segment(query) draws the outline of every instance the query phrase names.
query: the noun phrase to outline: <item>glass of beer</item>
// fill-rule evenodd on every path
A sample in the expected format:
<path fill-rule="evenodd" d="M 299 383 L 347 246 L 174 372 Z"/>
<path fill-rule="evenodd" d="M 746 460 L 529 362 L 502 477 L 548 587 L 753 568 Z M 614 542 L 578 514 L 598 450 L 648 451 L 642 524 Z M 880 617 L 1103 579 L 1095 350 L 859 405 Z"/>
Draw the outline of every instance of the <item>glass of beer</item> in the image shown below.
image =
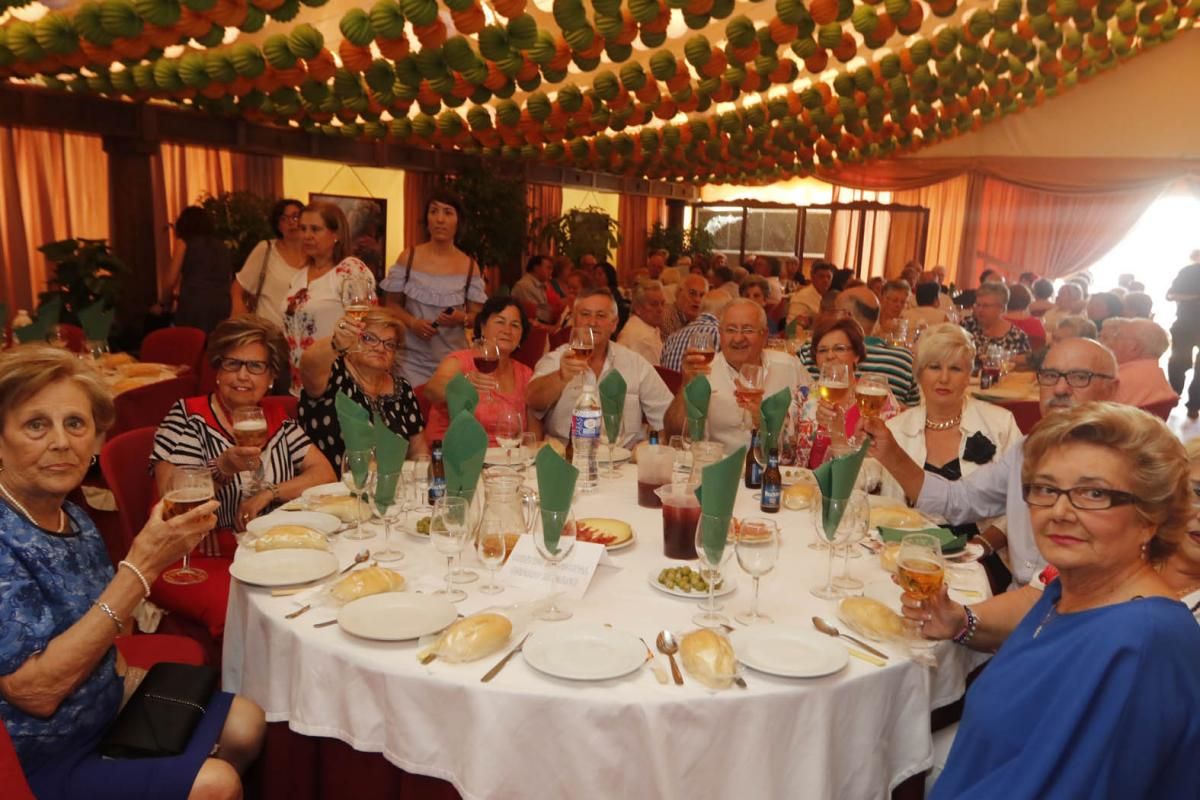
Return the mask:
<path fill-rule="evenodd" d="M 743 424 L 747 427 L 753 427 L 753 421 L 752 416 L 745 406 L 758 407 L 761 403 L 764 393 L 766 370 L 762 365 L 752 364 L 743 364 L 735 381 L 735 399 L 739 405 L 743 405 Z"/>
<path fill-rule="evenodd" d="M 944 581 L 944 564 L 941 549 L 941 543 L 937 537 L 929 534 L 913 533 L 903 537 L 897 556 L 897 580 L 903 591 L 919 601 L 929 600 L 940 594 Z"/>
<path fill-rule="evenodd" d="M 885 376 L 876 374 L 867 374 L 862 376 L 857 380 L 855 388 L 855 399 L 861 414 L 864 418 L 874 418 L 880 415 L 888 397 L 889 391 Z"/>
<path fill-rule="evenodd" d="M 369 281 L 361 278 L 348 278 L 343 282 L 341 292 L 341 300 L 346 316 L 360 325 L 371 308 L 372 288 Z"/>
<path fill-rule="evenodd" d="M 821 402 L 839 412 L 835 423 L 829 435 L 834 445 L 845 443 L 845 429 L 843 407 L 849 398 L 851 385 L 851 376 L 850 367 L 843 363 L 828 363 L 821 365 L 818 386 L 818 390 Z"/>
<path fill-rule="evenodd" d="M 235 444 L 239 447 L 262 449 L 268 441 L 268 425 L 262 408 L 258 406 L 233 409 L 231 416 Z M 261 458 L 255 471 L 242 473 L 242 483 L 247 493 L 252 495 L 262 483 L 265 476 Z"/>
<path fill-rule="evenodd" d="M 164 521 L 192 510 L 214 498 L 214 488 L 211 474 L 206 467 L 192 467 L 176 466 L 171 477 L 171 485 L 163 499 L 162 514 Z M 208 577 L 206 571 L 190 566 L 190 552 L 184 554 L 181 566 L 164 572 L 162 576 L 165 582 L 175 585 L 191 585 L 204 582 Z"/>
<path fill-rule="evenodd" d="M 714 359 L 719 346 L 719 330 L 714 327 L 701 326 L 693 330 L 689 335 L 685 353 L 685 357 L 692 357 L 702 361 L 706 366 Z"/>
<path fill-rule="evenodd" d="M 589 327 L 576 326 L 572 330 L 569 345 L 569 351 L 565 356 L 587 363 L 590 359 L 595 347 L 595 331 Z"/>

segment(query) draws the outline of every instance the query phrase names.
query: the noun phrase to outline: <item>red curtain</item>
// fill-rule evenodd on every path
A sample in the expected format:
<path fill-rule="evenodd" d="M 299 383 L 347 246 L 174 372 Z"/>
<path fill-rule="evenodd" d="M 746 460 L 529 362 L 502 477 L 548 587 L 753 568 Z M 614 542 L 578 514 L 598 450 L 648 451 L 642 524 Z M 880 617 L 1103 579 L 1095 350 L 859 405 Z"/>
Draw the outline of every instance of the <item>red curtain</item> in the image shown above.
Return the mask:
<path fill-rule="evenodd" d="M 561 185 L 554 185 L 535 183 L 530 182 L 526 187 L 526 202 L 531 214 L 531 229 L 534 230 L 545 221 L 562 216 L 563 194 Z M 531 235 L 526 249 L 527 255 L 531 255 L 538 249 L 538 245 Z"/>
<path fill-rule="evenodd" d="M 232 157 L 232 184 L 235 191 L 247 191 L 262 197 L 274 199 L 282 198 L 283 192 L 283 163 L 280 156 L 234 153 Z"/>
<path fill-rule="evenodd" d="M 404 174 L 404 203 L 403 248 L 407 249 L 423 242 L 427 239 L 424 223 L 425 208 L 434 186 L 436 177 L 434 173 L 408 170 Z"/>
<path fill-rule="evenodd" d="M 646 240 L 653 225 L 660 222 L 666 224 L 666 203 L 664 199 L 640 195 L 630 195 L 622 193 L 619 197 L 618 214 L 617 222 L 620 228 L 622 238 L 617 250 L 616 266 L 621 282 L 625 283 L 632 270 L 645 266 L 647 255 Z"/>

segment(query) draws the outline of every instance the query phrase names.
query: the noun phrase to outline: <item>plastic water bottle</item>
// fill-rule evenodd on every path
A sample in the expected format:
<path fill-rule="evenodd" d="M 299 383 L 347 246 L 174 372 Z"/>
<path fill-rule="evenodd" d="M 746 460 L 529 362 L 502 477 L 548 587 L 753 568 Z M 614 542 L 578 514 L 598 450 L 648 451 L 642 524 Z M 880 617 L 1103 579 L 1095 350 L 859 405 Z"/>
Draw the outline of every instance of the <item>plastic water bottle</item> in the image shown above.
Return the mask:
<path fill-rule="evenodd" d="M 580 472 L 577 487 L 580 492 L 592 492 L 597 488 L 598 480 L 597 458 L 596 452 L 601 430 L 601 408 L 594 374 L 589 370 L 585 372 L 584 385 L 573 411 L 571 432 L 574 443 L 574 450 L 572 463 Z"/>

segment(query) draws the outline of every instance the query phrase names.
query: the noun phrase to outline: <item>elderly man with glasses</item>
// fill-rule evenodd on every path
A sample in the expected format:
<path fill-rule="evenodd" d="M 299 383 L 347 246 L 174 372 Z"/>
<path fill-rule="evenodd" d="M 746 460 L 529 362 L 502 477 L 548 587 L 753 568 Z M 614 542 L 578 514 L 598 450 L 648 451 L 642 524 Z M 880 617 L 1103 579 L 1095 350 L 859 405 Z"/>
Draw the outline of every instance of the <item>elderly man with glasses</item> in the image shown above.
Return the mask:
<path fill-rule="evenodd" d="M 899 483 L 907 498 L 918 510 L 942 517 L 954 525 L 1006 514 L 1009 563 L 1016 588 L 1033 583 L 1046 564 L 1036 547 L 1029 512 L 1022 491 L 1021 471 L 1024 458 L 1023 449 L 1018 442 L 989 464 L 955 483 L 927 472 L 901 449 L 882 420 L 868 420 L 864 424 L 866 430 L 874 439 L 870 452 Z M 1085 339 L 1069 339 L 1055 344 L 1048 352 L 1037 375 L 1040 392 L 1039 402 L 1043 416 L 1087 402 L 1112 400 L 1119 386 L 1118 365 L 1111 351 L 1096 341 Z M 997 551 L 1005 542 L 989 540 L 985 546 Z"/>
<path fill-rule="evenodd" d="M 760 411 L 757 402 L 738 400 L 735 391 L 740 370 L 747 366 L 761 366 L 765 374 L 762 379 L 763 396 L 769 396 L 783 388 L 791 388 L 794 397 L 798 387 L 811 385 L 811 379 L 798 360 L 784 352 L 764 349 L 767 337 L 767 321 L 764 309 L 753 300 L 741 298 L 728 303 L 720 317 L 720 351 L 709 364 L 699 355 L 686 355 L 683 360 L 682 385 L 686 386 L 697 375 L 707 375 L 712 385 L 712 393 L 708 415 L 708 438 L 721 443 L 727 453 L 750 442 L 750 431 L 744 423 L 744 411 L 750 415 L 754 425 L 758 426 Z M 682 390 L 675 398 L 667 412 L 665 423 L 668 430 L 678 434 L 686 424 L 686 407 Z"/>

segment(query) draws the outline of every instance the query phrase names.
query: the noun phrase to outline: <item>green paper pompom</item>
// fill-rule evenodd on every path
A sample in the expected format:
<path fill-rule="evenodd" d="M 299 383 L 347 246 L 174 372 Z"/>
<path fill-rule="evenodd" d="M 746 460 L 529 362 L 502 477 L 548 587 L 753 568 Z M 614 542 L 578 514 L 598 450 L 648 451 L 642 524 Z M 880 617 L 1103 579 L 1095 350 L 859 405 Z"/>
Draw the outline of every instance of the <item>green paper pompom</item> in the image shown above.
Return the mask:
<path fill-rule="evenodd" d="M 62 13 L 53 11 L 48 13 L 36 22 L 33 26 L 34 35 L 39 45 L 48 53 L 55 55 L 67 55 L 79 50 L 79 37 L 69 17 Z"/>
<path fill-rule="evenodd" d="M 141 34 L 144 24 L 130 0 L 100 0 L 100 23 L 106 33 L 114 37 L 129 38 L 135 38 Z"/>
<path fill-rule="evenodd" d="M 164 28 L 172 27 L 177 24 L 181 16 L 181 8 L 178 0 L 134 0 L 134 7 L 138 15 L 146 22 Z"/>
<path fill-rule="evenodd" d="M 402 10 L 399 3 L 394 0 L 379 0 L 372 6 L 368 16 L 371 25 L 377 36 L 395 40 L 405 35 L 405 22 Z"/>
<path fill-rule="evenodd" d="M 401 6 L 404 16 L 415 26 L 427 26 L 432 24 L 436 21 L 438 14 L 438 6 L 436 0 L 401 0 Z"/>
<path fill-rule="evenodd" d="M 342 17 L 339 23 L 339 29 L 346 40 L 359 47 L 365 47 L 369 45 L 376 35 L 366 12 L 360 8 L 351 8 Z"/>
<path fill-rule="evenodd" d="M 318 30 L 308 23 L 302 23 L 291 30 L 287 37 L 287 47 L 296 58 L 309 59 L 315 58 L 320 53 L 324 46 L 324 37 Z"/>

